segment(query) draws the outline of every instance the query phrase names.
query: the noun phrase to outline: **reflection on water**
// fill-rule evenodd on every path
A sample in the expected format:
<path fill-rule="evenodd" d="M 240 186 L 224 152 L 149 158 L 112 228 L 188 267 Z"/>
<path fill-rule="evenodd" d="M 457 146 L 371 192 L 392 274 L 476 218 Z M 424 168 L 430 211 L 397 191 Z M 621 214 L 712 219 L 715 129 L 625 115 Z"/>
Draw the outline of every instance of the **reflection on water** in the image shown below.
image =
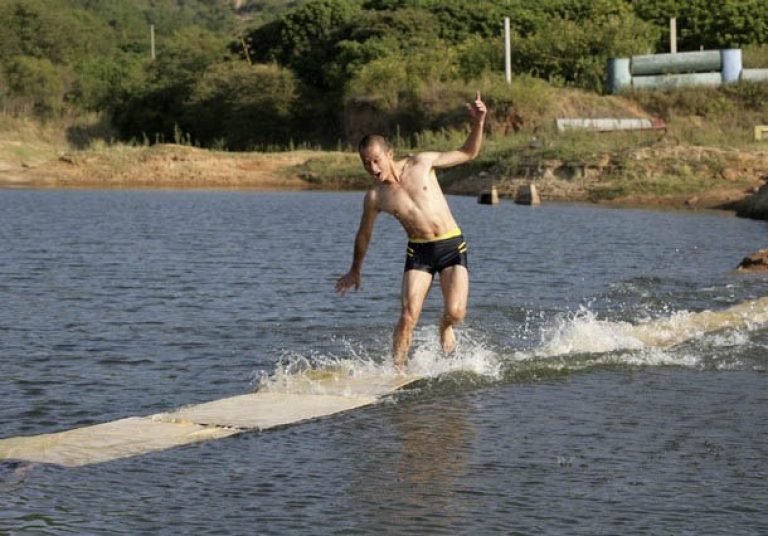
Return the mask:
<path fill-rule="evenodd" d="M 458 488 L 469 470 L 471 446 L 475 435 L 471 423 L 467 421 L 466 408 L 461 406 L 467 401 L 459 399 L 425 407 L 405 405 L 391 416 L 401 444 L 397 466 L 397 478 L 401 485 L 397 487 L 399 497 L 392 497 L 392 501 L 401 505 L 399 511 L 400 523 L 414 517 L 428 520 L 432 527 L 447 529 L 464 515 L 459 498 L 444 491 Z"/>
<path fill-rule="evenodd" d="M 758 310 L 738 326 L 691 332 L 684 342 L 666 348 L 629 336 L 634 325 L 647 321 L 667 335 L 705 309 L 721 310 L 768 295 L 768 279 L 732 272 L 741 257 L 765 243 L 766 223 L 694 213 L 615 210 L 577 205 L 483 207 L 468 198 L 449 199 L 472 249 L 470 312 L 460 334 L 460 357 L 449 363 L 438 357 L 435 325 L 440 313 L 439 292 L 428 297 L 411 367 L 431 380 L 370 408 L 269 433 L 258 433 L 72 470 L 7 462 L 0 464 L 0 533 L 177 533 L 346 534 L 383 533 L 754 534 L 768 531 L 764 435 L 768 434 L 764 374 L 768 367 L 768 332 Z M 363 271 L 363 291 L 340 298 L 333 293 L 333 280 L 347 269 L 361 204 L 361 194 L 291 193 L 0 191 L 0 437 L 48 432 L 134 415 L 144 415 L 245 392 L 282 362 L 305 362 L 312 366 L 345 362 L 362 367 L 385 367 L 397 311 L 404 238 L 393 219 L 380 218 Z"/>

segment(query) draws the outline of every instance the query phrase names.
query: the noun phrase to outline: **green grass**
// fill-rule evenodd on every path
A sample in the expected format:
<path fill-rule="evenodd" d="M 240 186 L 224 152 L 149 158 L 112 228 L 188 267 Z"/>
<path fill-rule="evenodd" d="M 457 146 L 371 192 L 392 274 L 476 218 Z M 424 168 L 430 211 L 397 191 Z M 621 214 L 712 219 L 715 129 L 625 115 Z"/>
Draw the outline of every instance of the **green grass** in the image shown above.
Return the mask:
<path fill-rule="evenodd" d="M 291 170 L 310 183 L 319 187 L 342 188 L 365 188 L 370 181 L 356 153 L 335 151 L 331 152 L 319 153 Z"/>

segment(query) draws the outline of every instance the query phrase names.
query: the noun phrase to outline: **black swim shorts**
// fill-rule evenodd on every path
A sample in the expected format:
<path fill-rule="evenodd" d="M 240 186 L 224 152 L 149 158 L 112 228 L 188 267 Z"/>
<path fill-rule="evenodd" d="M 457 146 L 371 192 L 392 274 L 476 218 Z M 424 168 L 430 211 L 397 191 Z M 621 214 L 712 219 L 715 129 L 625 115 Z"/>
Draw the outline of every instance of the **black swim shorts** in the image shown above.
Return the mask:
<path fill-rule="evenodd" d="M 433 275 L 450 266 L 460 265 L 468 268 L 467 255 L 468 247 L 460 230 L 457 229 L 431 240 L 409 239 L 406 252 L 405 271 L 414 270 L 424 271 Z"/>

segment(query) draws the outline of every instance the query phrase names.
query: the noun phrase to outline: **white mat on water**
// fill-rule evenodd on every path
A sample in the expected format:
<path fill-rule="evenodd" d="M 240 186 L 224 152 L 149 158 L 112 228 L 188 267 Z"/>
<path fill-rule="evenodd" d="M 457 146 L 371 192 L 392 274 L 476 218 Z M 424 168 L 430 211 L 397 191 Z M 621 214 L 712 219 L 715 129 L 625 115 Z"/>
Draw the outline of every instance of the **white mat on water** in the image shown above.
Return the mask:
<path fill-rule="evenodd" d="M 144 417 L 131 417 L 110 422 L 54 433 L 0 440 L 0 459 L 16 459 L 74 467 L 128 457 L 202 441 L 222 438 L 249 430 L 260 430 L 326 416 L 372 404 L 381 397 L 418 380 L 419 378 L 402 375 L 351 377 L 335 374 L 328 374 L 318 379 L 299 376 L 277 390 L 266 390 L 185 407 L 175 411 Z"/>

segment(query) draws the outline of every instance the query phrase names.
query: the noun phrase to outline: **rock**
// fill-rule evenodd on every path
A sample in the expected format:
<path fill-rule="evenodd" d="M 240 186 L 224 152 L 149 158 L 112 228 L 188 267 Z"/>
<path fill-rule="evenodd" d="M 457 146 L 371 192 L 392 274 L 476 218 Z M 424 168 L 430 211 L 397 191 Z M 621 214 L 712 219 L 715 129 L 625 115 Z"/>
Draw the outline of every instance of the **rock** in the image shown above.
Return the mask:
<path fill-rule="evenodd" d="M 743 259 L 739 265 L 738 269 L 741 271 L 748 271 L 757 272 L 768 271 L 768 249 L 763 249 Z"/>
<path fill-rule="evenodd" d="M 737 216 L 756 219 L 763 219 L 768 220 L 768 184 L 765 184 L 753 195 L 745 199 L 740 205 L 737 210 Z"/>
<path fill-rule="evenodd" d="M 497 189 L 494 185 L 490 191 L 483 192 L 479 195 L 478 200 L 479 204 L 493 205 L 497 205 L 499 201 L 498 193 Z"/>
<path fill-rule="evenodd" d="M 537 205 L 541 204 L 541 200 L 534 184 L 527 185 L 523 185 L 518 188 L 514 201 L 516 204 L 529 205 Z"/>

